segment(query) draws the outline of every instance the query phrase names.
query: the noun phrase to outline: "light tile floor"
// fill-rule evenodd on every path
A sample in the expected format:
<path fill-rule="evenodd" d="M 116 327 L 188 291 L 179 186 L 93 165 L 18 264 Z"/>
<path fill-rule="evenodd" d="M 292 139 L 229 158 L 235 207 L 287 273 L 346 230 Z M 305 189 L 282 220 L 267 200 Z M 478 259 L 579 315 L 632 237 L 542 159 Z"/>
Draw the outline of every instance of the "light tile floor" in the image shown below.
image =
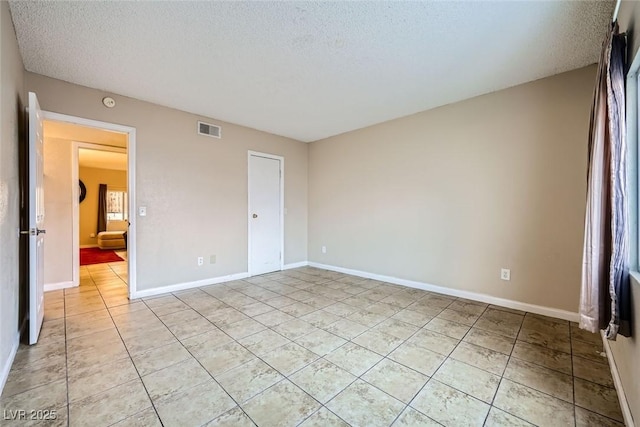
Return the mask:
<path fill-rule="evenodd" d="M 39 344 L 33 347 L 21 346 L 0 401 L 4 425 L 30 425 L 24 421 L 6 420 L 18 410 L 56 411 L 57 418 L 42 425 L 101 426 L 347 426 L 488 425 L 621 426 L 621 413 L 600 338 L 568 322 L 390 284 L 307 267 L 131 302 L 127 300 L 126 263 L 83 267 L 80 288 L 46 293 L 46 314 Z"/>

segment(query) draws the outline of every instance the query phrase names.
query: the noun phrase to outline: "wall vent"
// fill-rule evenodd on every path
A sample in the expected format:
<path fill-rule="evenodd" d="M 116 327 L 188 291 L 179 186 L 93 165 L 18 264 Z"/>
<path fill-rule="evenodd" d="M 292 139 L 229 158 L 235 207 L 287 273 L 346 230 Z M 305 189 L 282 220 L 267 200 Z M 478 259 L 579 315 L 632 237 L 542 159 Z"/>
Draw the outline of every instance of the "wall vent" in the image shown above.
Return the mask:
<path fill-rule="evenodd" d="M 215 125 L 199 121 L 198 122 L 198 134 L 217 138 L 221 138 L 221 134 L 222 130 L 220 126 Z"/>

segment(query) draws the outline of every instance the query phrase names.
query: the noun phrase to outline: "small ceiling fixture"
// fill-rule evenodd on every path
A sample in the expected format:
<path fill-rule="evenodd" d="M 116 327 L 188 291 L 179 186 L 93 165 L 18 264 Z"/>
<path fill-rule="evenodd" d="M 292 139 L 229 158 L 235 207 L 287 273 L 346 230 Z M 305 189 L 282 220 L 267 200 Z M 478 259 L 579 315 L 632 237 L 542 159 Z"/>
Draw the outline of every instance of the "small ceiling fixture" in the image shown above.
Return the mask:
<path fill-rule="evenodd" d="M 115 107 L 116 103 L 116 102 L 113 98 L 109 97 L 105 97 L 101 100 L 105 107 L 110 108 L 111 108 Z"/>

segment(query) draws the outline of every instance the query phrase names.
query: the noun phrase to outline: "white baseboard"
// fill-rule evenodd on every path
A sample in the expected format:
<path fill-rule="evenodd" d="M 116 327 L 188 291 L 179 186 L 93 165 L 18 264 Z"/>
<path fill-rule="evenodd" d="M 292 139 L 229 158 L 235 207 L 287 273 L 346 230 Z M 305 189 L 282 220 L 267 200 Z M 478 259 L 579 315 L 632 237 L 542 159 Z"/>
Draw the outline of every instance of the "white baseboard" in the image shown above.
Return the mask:
<path fill-rule="evenodd" d="M 7 380 L 19 346 L 20 342 L 20 332 L 19 330 L 14 340 L 12 348 L 6 361 L 5 360 L 0 373 L 0 395 L 1 395 Z"/>
<path fill-rule="evenodd" d="M 516 301 L 497 297 L 485 294 L 439 286 L 431 284 L 371 273 L 340 267 L 312 262 L 307 263 L 312 267 L 323 269 L 386 282 L 442 294 L 481 302 L 552 317 L 575 322 L 579 322 L 579 314 L 564 310 Z"/>
<path fill-rule="evenodd" d="M 138 291 L 132 296 L 132 299 L 142 298 L 174 292 L 221 283 L 230 281 L 239 280 L 250 277 L 247 272 L 207 279 L 200 280 L 191 282 L 187 282 L 171 285 L 159 287 Z M 283 266 L 283 270 L 286 270 L 303 267 L 310 265 L 306 260 L 301 262 L 287 264 Z"/>
<path fill-rule="evenodd" d="M 64 289 L 76 286 L 73 281 L 64 281 L 66 282 L 62 282 L 54 283 L 44 284 L 44 292 L 53 291 L 57 290 Z"/>
<path fill-rule="evenodd" d="M 240 273 L 195 281 L 176 284 L 137 291 L 132 295 L 132 299 L 142 298 L 190 289 L 200 287 L 242 279 L 249 277 L 249 273 L 245 272 L 244 273 Z"/>
<path fill-rule="evenodd" d="M 617 394 L 623 416 L 624 422 L 626 427 L 634 427 L 634 422 L 630 407 L 625 393 L 617 366 L 610 347 L 610 343 L 608 339 L 606 339 L 604 331 L 600 331 L 604 347 L 609 364 L 614 384 Z"/>
<path fill-rule="evenodd" d="M 296 263 L 286 264 L 283 266 L 283 270 L 295 269 L 296 268 L 305 267 L 309 265 L 308 261 L 302 261 Z"/>

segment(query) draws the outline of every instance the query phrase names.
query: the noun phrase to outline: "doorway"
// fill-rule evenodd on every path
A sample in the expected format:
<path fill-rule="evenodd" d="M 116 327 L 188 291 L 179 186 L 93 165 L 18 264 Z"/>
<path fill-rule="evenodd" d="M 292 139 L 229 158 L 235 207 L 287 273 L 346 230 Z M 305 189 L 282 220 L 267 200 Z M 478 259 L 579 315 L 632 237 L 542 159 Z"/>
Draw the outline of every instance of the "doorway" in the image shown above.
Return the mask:
<path fill-rule="evenodd" d="M 124 287 L 123 291 L 127 291 L 127 243 L 129 219 L 127 177 L 127 162 L 126 135 L 113 134 L 112 142 L 119 142 L 125 147 L 73 141 L 73 183 L 77 182 L 79 195 L 73 198 L 74 254 L 79 254 L 79 263 L 74 262 L 74 268 L 79 268 L 80 277 L 88 277 L 100 273 L 101 279 L 109 279 L 115 291 L 119 281 Z M 110 135 L 105 131 L 99 130 L 105 137 Z"/>
<path fill-rule="evenodd" d="M 45 156 L 45 169 L 52 171 L 59 169 L 64 172 L 45 173 L 45 199 L 50 205 L 47 213 L 48 247 L 55 250 L 45 251 L 45 291 L 78 287 L 92 276 L 112 285 L 119 281 L 122 285 L 118 292 L 113 289 L 107 289 L 115 303 L 124 303 L 135 294 L 135 173 L 135 129 L 128 127 L 43 111 L 45 147 L 49 149 Z M 98 199 L 104 208 L 104 227 L 98 228 Z M 47 161 L 60 162 L 58 169 L 55 164 L 47 165 Z M 55 173 L 64 175 L 61 180 Z M 105 191 L 100 193 L 102 183 Z"/>
<path fill-rule="evenodd" d="M 81 307 L 86 304 L 69 305 L 66 297 L 67 291 L 62 289 L 77 287 L 80 283 L 79 268 L 75 268 L 79 254 L 73 252 L 77 235 L 70 208 L 79 196 L 79 186 L 71 177 L 76 169 L 71 167 L 71 140 L 82 140 L 82 130 L 93 132 L 100 130 L 125 135 L 128 153 L 126 162 L 129 173 L 127 177 L 128 206 L 135 213 L 135 128 L 48 112 L 41 110 L 35 93 L 29 91 L 27 143 L 22 191 L 26 192 L 27 200 L 23 221 L 24 229 L 19 230 L 21 235 L 28 235 L 28 289 L 28 298 L 29 344 L 36 344 L 48 310 L 50 318 L 58 316 L 62 311 L 62 317 L 92 311 L 96 307 Z M 128 223 L 128 257 L 127 278 L 128 286 L 119 302 L 123 304 L 135 296 L 136 289 L 135 260 L 136 236 L 134 215 Z M 44 237 L 47 224 L 51 226 L 50 235 L 57 233 L 49 252 L 50 256 L 61 257 L 62 261 L 58 264 L 55 259 L 48 262 L 51 267 L 49 289 L 45 289 L 46 279 L 46 241 Z M 64 148 L 68 150 L 66 156 L 63 150 L 49 159 L 59 163 L 45 171 L 47 155 L 45 144 L 47 138 L 51 138 L 50 147 L 59 147 L 55 140 L 68 142 Z M 54 191 L 49 201 L 51 207 L 49 216 L 45 214 L 47 188 Z M 59 134 L 55 135 L 45 129 L 45 123 L 58 128 Z M 47 297 L 44 290 L 52 290 Z M 100 299 L 100 303 L 105 308 L 105 303 Z M 57 171 L 63 171 L 59 177 Z M 63 281 L 54 281 L 62 277 Z"/>
<path fill-rule="evenodd" d="M 249 243 L 248 252 L 249 256 L 248 271 L 250 276 L 283 270 L 284 228 L 283 224 L 284 190 L 283 182 L 284 157 L 249 151 L 248 156 L 248 225 Z"/>

